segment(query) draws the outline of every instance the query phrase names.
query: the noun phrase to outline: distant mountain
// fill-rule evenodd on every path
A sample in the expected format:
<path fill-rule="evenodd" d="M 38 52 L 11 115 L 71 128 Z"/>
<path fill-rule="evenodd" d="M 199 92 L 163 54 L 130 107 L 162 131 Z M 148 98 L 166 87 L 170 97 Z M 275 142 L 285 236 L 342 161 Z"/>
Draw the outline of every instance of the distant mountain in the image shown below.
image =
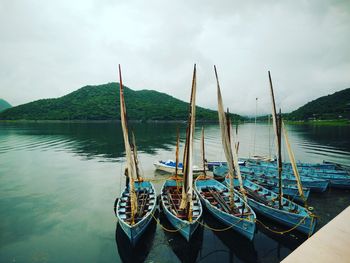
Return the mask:
<path fill-rule="evenodd" d="M 8 102 L 3 99 L 0 98 L 0 112 L 12 107 Z"/>
<path fill-rule="evenodd" d="M 69 94 L 59 98 L 51 99 L 43 99 L 18 106 L 8 109 L 0 113 L 0 119 L 5 120 L 104 120 L 111 120 L 120 119 L 119 88 L 119 83 L 110 83 L 96 86 L 85 86 Z M 127 109 L 128 118 L 131 120 L 140 120 L 144 121 L 149 120 L 169 121 L 176 120 L 186 120 L 187 118 L 189 104 L 164 93 L 151 90 L 145 90 L 135 91 L 129 88 L 125 87 L 124 93 Z M 196 120 L 211 121 L 215 121 L 218 119 L 217 112 L 199 107 L 197 107 L 196 116 Z M 235 120 L 243 118 L 238 115 L 232 114 Z"/>
<path fill-rule="evenodd" d="M 308 103 L 287 115 L 287 118 L 291 120 L 297 120 L 320 119 L 328 119 L 326 120 L 335 119 L 350 119 L 350 88 L 339 91 L 333 94 L 321 97 Z"/>

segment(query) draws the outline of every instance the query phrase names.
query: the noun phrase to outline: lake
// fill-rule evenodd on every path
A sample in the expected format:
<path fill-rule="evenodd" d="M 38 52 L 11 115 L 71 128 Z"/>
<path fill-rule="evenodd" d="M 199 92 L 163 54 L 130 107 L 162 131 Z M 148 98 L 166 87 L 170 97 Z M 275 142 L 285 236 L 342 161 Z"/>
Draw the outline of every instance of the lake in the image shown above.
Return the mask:
<path fill-rule="evenodd" d="M 231 230 L 223 232 L 214 232 L 209 228 L 222 228 L 213 217 L 205 213 L 204 220 L 205 225 L 198 229 L 191 243 L 187 244 L 179 234 L 164 231 L 161 225 L 153 222 L 138 246 L 133 250 L 129 247 L 125 237 L 117 223 L 113 209 L 114 201 L 124 186 L 125 180 L 123 173 L 125 164 L 123 139 L 120 123 L 0 123 L 0 262 L 7 262 L 196 262 L 279 262 L 303 242 L 307 237 L 294 232 L 282 236 L 271 232 L 260 225 L 253 242 L 249 242 Z M 350 165 L 350 126 L 311 126 L 295 125 L 287 127 L 296 159 L 311 162 L 333 161 Z M 172 123 L 132 123 L 131 127 L 135 134 L 143 176 L 153 181 L 159 194 L 162 183 L 168 176 L 154 170 L 153 161 L 175 159 L 176 127 L 180 128 L 181 143 L 180 154 L 182 154 L 185 137 L 185 125 Z M 242 124 L 237 127 L 237 137 L 240 143 L 239 156 L 248 157 L 254 154 L 274 154 L 273 128 L 266 124 Z M 311 193 L 309 202 L 319 217 L 318 230 L 350 204 L 350 190 L 329 189 L 325 194 Z M 206 154 L 207 160 L 224 160 L 219 127 L 215 125 L 205 125 Z M 201 126 L 197 125 L 195 136 L 195 162 L 200 164 L 200 142 Z M 275 223 L 263 218 L 264 223 L 276 230 L 285 229 Z M 163 215 L 159 214 L 160 223 L 165 227 L 171 228 Z M 287 153 L 285 149 L 281 151 L 286 161 Z"/>

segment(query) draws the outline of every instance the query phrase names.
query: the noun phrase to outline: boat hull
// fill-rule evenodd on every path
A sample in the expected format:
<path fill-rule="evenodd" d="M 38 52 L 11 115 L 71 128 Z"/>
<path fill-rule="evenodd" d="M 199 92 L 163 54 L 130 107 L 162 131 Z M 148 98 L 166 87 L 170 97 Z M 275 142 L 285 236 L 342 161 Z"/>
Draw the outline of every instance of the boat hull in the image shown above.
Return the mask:
<path fill-rule="evenodd" d="M 256 224 L 255 225 L 256 216 L 253 210 L 251 208 L 252 215 L 248 220 L 225 212 L 212 205 L 211 203 L 200 194 L 200 187 L 209 186 L 214 188 L 220 191 L 227 189 L 227 187 L 213 179 L 209 179 L 207 180 L 196 180 L 195 185 L 196 190 L 200 198 L 203 205 L 214 217 L 227 226 L 232 226 L 232 229 L 250 240 L 253 240 L 255 232 Z M 240 197 L 239 196 L 240 202 L 243 202 Z"/>
<path fill-rule="evenodd" d="M 176 186 L 176 181 L 174 180 L 166 180 L 166 181 L 162 187 L 161 194 L 161 203 L 162 209 L 164 213 L 168 220 L 175 229 L 185 238 L 187 242 L 189 242 L 194 232 L 195 232 L 199 225 L 199 220 L 201 220 L 202 212 L 202 206 L 199 200 L 199 198 L 196 192 L 194 190 L 193 194 L 194 194 L 198 204 L 197 208 L 199 208 L 193 211 L 199 214 L 198 215 L 196 219 L 191 222 L 187 221 L 188 220 L 183 220 L 177 217 L 169 210 L 168 205 L 166 205 L 167 201 L 165 199 L 163 194 L 166 187 L 171 186 L 171 187 Z"/>
<path fill-rule="evenodd" d="M 167 173 L 174 174 L 175 174 L 175 170 L 176 170 L 175 166 L 171 165 L 167 165 L 165 162 L 159 161 L 157 162 L 155 162 L 154 165 L 156 169 Z M 194 166 L 192 171 L 194 175 L 199 175 L 197 174 L 203 173 L 203 169 L 197 168 L 199 167 Z M 183 175 L 182 167 L 178 167 L 178 175 Z"/>
<path fill-rule="evenodd" d="M 268 206 L 260 202 L 258 202 L 252 198 L 248 198 L 248 203 L 256 212 L 265 216 L 279 223 L 292 228 L 295 227 L 295 229 L 305 234 L 311 234 L 314 232 L 317 221 L 315 217 L 311 216 L 306 209 L 294 203 L 292 203 L 295 208 L 296 205 L 301 213 L 292 213 L 287 211 L 283 209 L 279 209 L 274 207 Z M 277 199 L 277 194 L 271 191 L 248 180 L 244 180 L 244 188 L 248 188 L 252 190 L 261 189 L 266 193 L 270 192 L 270 195 Z M 291 204 L 288 199 L 283 198 L 281 202 Z M 225 180 L 226 186 L 229 182 L 227 177 Z"/>
<path fill-rule="evenodd" d="M 127 236 L 132 246 L 135 246 L 147 228 L 151 221 L 153 217 L 156 207 L 156 193 L 153 184 L 149 182 L 145 181 L 140 183 L 135 182 L 135 189 L 148 189 L 152 193 L 150 197 L 150 205 L 146 214 L 140 221 L 133 225 L 131 225 L 124 221 L 123 213 L 121 213 L 122 207 L 123 199 L 129 192 L 127 188 L 125 188 L 121 196 L 118 200 L 117 205 L 116 215 L 118 219 L 118 222 L 124 232 Z"/>

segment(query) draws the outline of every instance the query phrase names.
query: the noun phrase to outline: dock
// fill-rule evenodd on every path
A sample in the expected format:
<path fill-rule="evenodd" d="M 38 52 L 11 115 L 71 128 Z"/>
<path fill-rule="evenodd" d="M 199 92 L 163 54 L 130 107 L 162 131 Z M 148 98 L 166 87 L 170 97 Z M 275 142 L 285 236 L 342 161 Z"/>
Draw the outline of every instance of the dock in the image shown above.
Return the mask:
<path fill-rule="evenodd" d="M 319 263 L 324 262 L 350 262 L 350 206 L 349 206 L 306 241 L 302 244 L 282 261 L 284 263 L 296 263 L 315 262 Z"/>

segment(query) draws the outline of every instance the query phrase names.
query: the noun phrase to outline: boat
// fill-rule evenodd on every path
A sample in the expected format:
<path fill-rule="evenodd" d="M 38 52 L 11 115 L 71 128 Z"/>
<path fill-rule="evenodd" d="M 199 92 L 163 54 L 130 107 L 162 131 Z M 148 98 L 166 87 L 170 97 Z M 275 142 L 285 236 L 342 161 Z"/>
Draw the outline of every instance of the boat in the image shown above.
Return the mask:
<path fill-rule="evenodd" d="M 310 235 L 314 232 L 317 221 L 316 217 L 306 208 L 291 201 L 286 198 L 282 197 L 281 202 L 281 206 L 279 206 L 279 195 L 261 186 L 246 179 L 243 181 L 249 205 L 258 213 L 263 215 L 279 223 L 289 227 L 294 228 L 299 231 L 305 234 Z M 227 176 L 225 180 L 226 185 L 229 185 L 229 179 Z"/>
<path fill-rule="evenodd" d="M 186 139 L 183 162 L 184 163 L 183 176 L 179 177 L 177 173 L 178 157 L 178 146 L 179 138 L 177 141 L 175 173 L 175 176 L 166 180 L 161 189 L 161 197 L 160 199 L 162 208 L 165 215 L 173 227 L 189 242 L 192 236 L 198 227 L 202 214 L 202 206 L 199 197 L 193 188 L 193 173 L 192 169 L 193 155 L 193 145 L 195 121 L 195 107 L 196 85 L 196 66 L 195 64 L 193 74 L 191 94 L 190 105 L 187 128 Z"/>
<path fill-rule="evenodd" d="M 233 209 L 231 208 L 230 203 L 230 193 L 228 188 L 223 184 L 213 179 L 208 178 L 204 180 L 202 177 L 198 177 L 195 182 L 195 187 L 201 199 L 202 203 L 213 216 L 226 226 L 232 226 L 232 229 L 252 241 L 254 237 L 256 224 L 255 225 L 256 216 L 253 210 L 250 206 L 246 204 L 240 196 L 237 191 L 235 191 L 234 204 Z"/>
<path fill-rule="evenodd" d="M 269 72 L 270 89 L 272 98 L 274 127 L 276 137 L 278 154 L 277 153 L 278 172 L 278 194 L 246 179 L 243 182 L 244 191 L 234 183 L 236 189 L 241 191 L 239 193 L 245 193 L 249 204 L 256 212 L 262 214 L 267 217 L 291 228 L 287 231 L 294 229 L 306 234 L 310 235 L 314 232 L 317 220 L 313 213 L 306 208 L 291 201 L 283 197 L 282 186 L 282 153 L 281 155 L 282 120 L 281 109 L 277 117 L 273 90 L 271 77 Z M 228 174 L 225 178 L 226 185 L 232 185 L 232 178 L 230 174 L 230 167 Z M 303 188 L 296 174 L 296 176 L 299 190 Z M 234 179 L 242 184 L 240 178 Z M 302 189 L 300 193 L 301 197 L 303 194 Z"/>
<path fill-rule="evenodd" d="M 117 201 L 115 207 L 115 211 L 118 222 L 124 232 L 127 236 L 132 246 L 135 246 L 147 228 L 151 221 L 156 208 L 156 192 L 152 183 L 142 178 L 139 172 L 135 139 L 133 135 L 133 142 L 130 144 L 128 127 L 126 115 L 126 110 L 122 83 L 121 68 L 119 64 L 120 94 L 120 111 L 124 142 L 126 157 L 126 167 L 125 174 L 127 178 L 127 184 Z"/>
<path fill-rule="evenodd" d="M 227 187 L 214 179 L 207 176 L 205 169 L 202 175 L 195 180 L 195 189 L 199 196 L 204 207 L 206 207 L 209 212 L 223 224 L 226 226 L 232 226 L 232 229 L 250 240 L 253 240 L 255 232 L 255 226 L 256 216 L 254 212 L 239 195 L 240 194 L 231 192 Z M 204 134 L 204 130 L 202 127 L 202 151 L 203 167 L 205 167 Z"/>
<path fill-rule="evenodd" d="M 274 184 L 278 183 L 278 175 L 276 174 L 276 170 L 272 170 L 268 171 L 258 166 L 252 166 L 248 165 L 240 165 L 241 172 L 243 176 L 249 179 L 259 180 L 261 179 L 266 180 Z M 329 184 L 328 180 L 316 178 L 311 178 L 303 176 L 300 176 L 301 182 L 303 186 L 303 189 L 309 189 L 313 192 L 323 192 L 327 190 Z M 283 192 L 285 188 L 291 188 L 289 187 L 295 188 L 297 184 L 295 177 L 289 172 L 282 171 L 282 178 Z M 227 172 L 227 163 L 223 161 L 221 166 L 214 166 L 213 171 L 214 178 L 219 181 L 223 181 Z M 286 191 L 290 192 L 290 190 L 286 189 Z"/>
<path fill-rule="evenodd" d="M 177 163 L 173 160 L 170 159 L 166 161 L 160 160 L 154 163 L 156 170 L 159 170 L 167 173 L 174 174 L 175 174 L 176 164 Z M 193 175 L 195 176 L 200 174 L 203 172 L 203 168 L 198 167 L 197 165 L 193 165 Z M 183 173 L 183 165 L 180 161 L 180 163 L 178 163 L 178 175 L 182 175 Z"/>
<path fill-rule="evenodd" d="M 342 170 L 318 169 L 313 167 L 303 166 L 297 166 L 300 173 L 301 177 L 305 178 L 318 180 L 320 179 L 328 182 L 330 187 L 346 189 L 350 189 L 350 176 L 346 171 Z M 268 173 L 277 168 L 275 163 L 271 163 L 259 162 L 259 164 L 251 163 L 247 162 L 247 167 L 250 167 L 255 170 L 260 170 Z M 292 171 L 291 165 L 285 163 L 283 167 L 284 169 L 284 177 L 289 178 Z"/>

